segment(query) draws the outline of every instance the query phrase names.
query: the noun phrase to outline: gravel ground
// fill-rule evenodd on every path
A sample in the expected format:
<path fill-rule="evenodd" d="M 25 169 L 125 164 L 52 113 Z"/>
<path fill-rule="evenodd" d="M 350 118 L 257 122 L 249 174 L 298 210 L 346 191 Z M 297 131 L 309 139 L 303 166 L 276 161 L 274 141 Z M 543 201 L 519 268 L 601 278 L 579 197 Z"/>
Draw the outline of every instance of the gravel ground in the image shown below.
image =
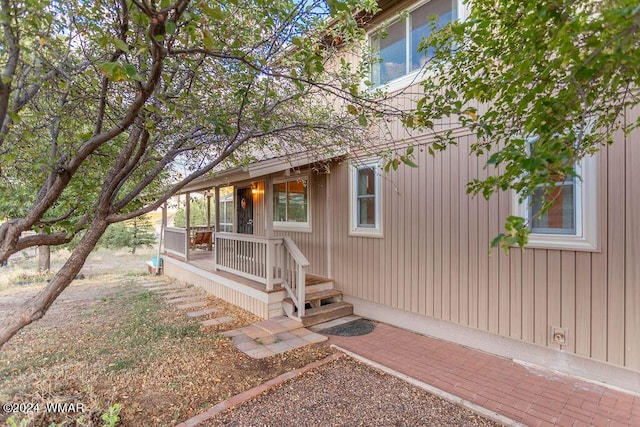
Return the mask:
<path fill-rule="evenodd" d="M 497 424 L 466 409 L 443 400 L 405 382 L 344 356 L 336 361 L 320 367 L 269 391 L 250 401 L 222 413 L 202 424 L 210 426 L 377 426 L 496 426 Z"/>

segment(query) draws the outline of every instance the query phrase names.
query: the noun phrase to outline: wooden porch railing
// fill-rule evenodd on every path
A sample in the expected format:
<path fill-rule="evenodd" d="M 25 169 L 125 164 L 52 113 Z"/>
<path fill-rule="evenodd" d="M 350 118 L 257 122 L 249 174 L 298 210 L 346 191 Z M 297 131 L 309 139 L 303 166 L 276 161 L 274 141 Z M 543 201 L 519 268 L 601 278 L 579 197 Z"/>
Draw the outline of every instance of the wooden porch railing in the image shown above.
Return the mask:
<path fill-rule="evenodd" d="M 185 260 L 187 256 L 188 247 L 189 243 L 187 234 L 187 230 L 184 228 L 166 227 L 164 231 L 164 245 L 165 251 L 171 254 L 183 257 Z"/>
<path fill-rule="evenodd" d="M 282 282 L 284 287 L 297 308 L 297 316 L 300 320 L 305 314 L 305 304 L 306 270 L 309 265 L 309 262 L 290 237 L 283 237 L 283 254 L 281 261 Z"/>
<path fill-rule="evenodd" d="M 303 317 L 305 309 L 305 284 L 306 272 L 309 262 L 292 240 L 287 237 L 262 237 L 240 234 L 215 232 L 214 257 L 216 269 L 228 272 L 265 284 L 267 290 L 272 290 L 276 284 L 282 284 L 293 301 L 297 308 L 298 317 Z"/>
<path fill-rule="evenodd" d="M 229 272 L 265 284 L 268 291 L 272 290 L 274 285 L 281 283 L 280 273 L 273 267 L 278 265 L 275 261 L 281 250 L 276 249 L 282 246 L 282 238 L 276 237 L 268 238 L 248 235 L 219 232 L 215 233 L 214 256 L 216 269 Z"/>

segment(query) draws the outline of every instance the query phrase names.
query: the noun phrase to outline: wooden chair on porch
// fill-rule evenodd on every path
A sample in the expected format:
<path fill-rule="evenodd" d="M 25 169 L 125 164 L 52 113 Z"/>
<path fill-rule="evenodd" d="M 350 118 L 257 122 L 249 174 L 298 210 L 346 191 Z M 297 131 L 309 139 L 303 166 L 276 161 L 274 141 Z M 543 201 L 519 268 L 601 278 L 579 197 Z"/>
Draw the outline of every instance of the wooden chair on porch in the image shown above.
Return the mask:
<path fill-rule="evenodd" d="M 212 231 L 197 231 L 194 235 L 190 240 L 190 246 L 192 249 L 205 244 L 208 249 L 212 242 Z"/>

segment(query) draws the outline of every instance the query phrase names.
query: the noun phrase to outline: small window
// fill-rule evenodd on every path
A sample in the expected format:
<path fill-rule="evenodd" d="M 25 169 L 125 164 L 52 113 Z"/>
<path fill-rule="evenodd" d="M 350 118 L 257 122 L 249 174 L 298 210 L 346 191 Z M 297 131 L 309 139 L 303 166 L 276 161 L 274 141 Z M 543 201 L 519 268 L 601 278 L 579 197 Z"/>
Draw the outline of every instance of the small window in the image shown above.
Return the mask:
<path fill-rule="evenodd" d="M 534 194 L 521 203 L 518 202 L 518 196 L 514 194 L 514 212 L 527 220 L 531 230 L 527 247 L 554 249 L 559 249 L 593 251 L 599 251 L 598 214 L 598 168 L 596 155 L 582 159 L 576 166 L 576 171 L 579 178 L 569 177 L 562 181 L 558 181 L 552 191 L 546 196 L 551 205 L 549 209 L 543 214 L 539 215 L 544 202 L 545 193 L 544 188 L 534 189 Z"/>
<path fill-rule="evenodd" d="M 305 178 L 297 178 L 291 180 L 274 183 L 273 188 L 274 210 L 274 227 L 282 229 L 289 227 L 296 228 L 310 228 L 309 213 L 309 202 L 308 180 Z"/>
<path fill-rule="evenodd" d="M 220 196 L 219 209 L 220 216 L 219 227 L 219 231 L 224 232 L 232 232 L 233 230 L 234 207 L 233 206 L 233 187 L 222 187 L 219 192 Z"/>
<path fill-rule="evenodd" d="M 541 234 L 552 234 L 575 235 L 578 233 L 577 222 L 577 216 L 579 209 L 577 205 L 577 190 L 579 190 L 579 181 L 573 177 L 567 177 L 564 181 L 556 183 L 551 192 L 545 197 L 545 192 L 543 187 L 537 188 L 527 202 L 528 207 L 527 212 L 527 217 L 530 218 L 530 225 L 532 233 Z M 552 206 L 542 215 L 538 215 L 547 200 Z"/>
<path fill-rule="evenodd" d="M 457 19 L 457 0 L 431 0 L 408 13 L 407 17 L 391 23 L 386 29 L 384 38 L 380 30 L 370 37 L 372 50 L 378 53 L 380 61 L 372 66 L 371 80 L 375 86 L 380 86 L 397 79 L 414 73 L 421 69 L 433 54 L 430 50 L 426 53 L 417 51 L 421 40 L 429 35 L 431 28 L 431 17 L 435 18 L 436 24 L 436 30 Z"/>
<path fill-rule="evenodd" d="M 350 187 L 350 203 L 351 207 L 350 222 L 350 235 L 356 235 L 382 237 L 381 198 L 381 187 L 380 170 L 378 164 L 373 162 L 368 162 L 364 164 L 352 164 L 350 168 L 351 170 Z"/>

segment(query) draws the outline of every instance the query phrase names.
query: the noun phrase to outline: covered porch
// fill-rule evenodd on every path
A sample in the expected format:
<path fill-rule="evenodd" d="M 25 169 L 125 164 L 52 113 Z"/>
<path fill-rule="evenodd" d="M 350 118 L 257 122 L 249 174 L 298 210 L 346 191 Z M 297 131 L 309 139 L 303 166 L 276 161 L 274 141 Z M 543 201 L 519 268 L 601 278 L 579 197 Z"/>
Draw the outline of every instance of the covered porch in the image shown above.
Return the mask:
<path fill-rule="evenodd" d="M 320 191 L 310 189 L 319 179 L 308 169 L 292 169 L 292 164 L 277 158 L 246 167 L 234 169 L 217 174 L 214 178 L 202 179 L 186 188 L 179 196 L 183 211 L 181 222 L 177 223 L 175 214 L 172 221 L 165 215 L 163 233 L 164 273 L 203 288 L 212 294 L 267 319 L 285 314 L 304 323 L 322 307 L 341 301 L 341 292 L 333 290 L 326 263 L 325 226 L 311 226 L 311 207 L 324 209 L 325 195 Z M 313 213 L 313 219 L 322 225 L 324 215 Z M 312 254 L 312 263 L 299 244 Z M 201 213 L 194 216 L 194 209 Z"/>

